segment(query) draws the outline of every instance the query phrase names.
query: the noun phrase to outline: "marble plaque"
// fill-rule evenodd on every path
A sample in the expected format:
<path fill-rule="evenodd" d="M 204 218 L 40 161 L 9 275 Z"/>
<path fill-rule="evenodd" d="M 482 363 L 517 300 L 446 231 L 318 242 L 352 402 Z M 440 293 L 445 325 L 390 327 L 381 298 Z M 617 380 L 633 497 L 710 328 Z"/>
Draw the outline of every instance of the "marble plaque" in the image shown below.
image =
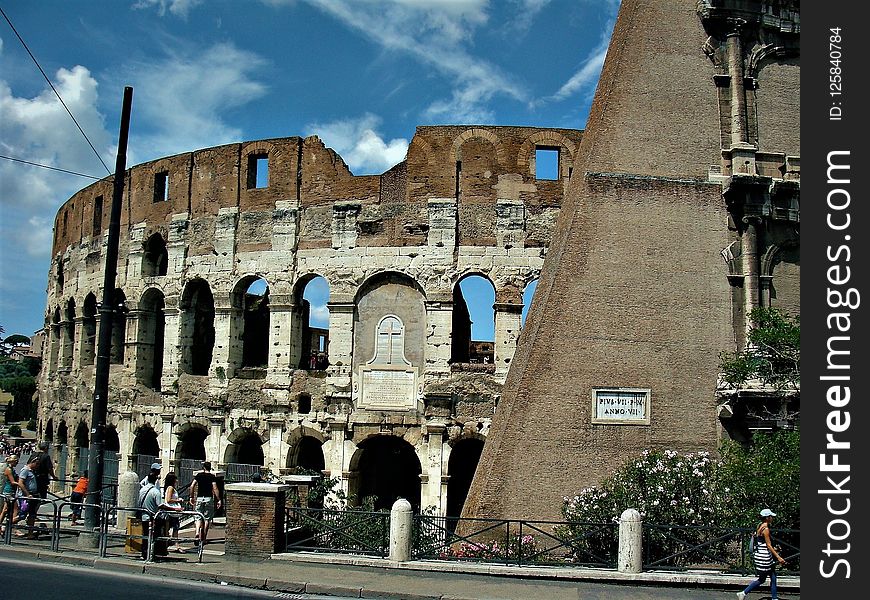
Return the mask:
<path fill-rule="evenodd" d="M 593 406 L 592 423 L 599 424 L 649 424 L 650 389 L 626 388 L 599 388 L 593 390 Z"/>
<path fill-rule="evenodd" d="M 367 365 L 360 368 L 360 377 L 361 387 L 359 397 L 359 407 L 364 409 L 381 410 L 406 410 L 416 408 L 417 403 L 416 384 L 416 369 L 412 367 L 392 367 L 372 365 Z"/>

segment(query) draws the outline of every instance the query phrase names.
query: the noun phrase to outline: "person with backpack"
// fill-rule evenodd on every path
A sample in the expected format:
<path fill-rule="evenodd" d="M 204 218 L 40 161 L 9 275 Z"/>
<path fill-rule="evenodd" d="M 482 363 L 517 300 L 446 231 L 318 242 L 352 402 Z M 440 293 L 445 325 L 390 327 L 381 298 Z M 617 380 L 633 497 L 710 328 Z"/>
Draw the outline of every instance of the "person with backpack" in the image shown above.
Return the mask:
<path fill-rule="evenodd" d="M 142 529 L 144 538 L 142 544 L 142 557 L 147 561 L 149 550 L 148 535 L 151 530 L 154 542 L 152 556 L 167 556 L 167 541 L 157 539 L 165 536 L 167 528 L 168 520 L 165 514 L 166 511 L 181 511 L 181 506 L 171 506 L 166 504 L 158 483 L 160 473 L 152 469 L 146 478 L 146 483 L 139 491 L 137 507 L 144 509 L 139 512 L 142 523 Z"/>
<path fill-rule="evenodd" d="M 768 576 L 770 577 L 771 600 L 778 600 L 774 559 L 781 565 L 785 565 L 785 559 L 781 557 L 771 542 L 771 536 L 770 532 L 772 520 L 777 515 L 771 509 L 765 508 L 760 513 L 762 520 L 757 527 L 752 545 L 752 555 L 756 570 L 757 579 L 753 581 L 743 590 L 737 593 L 738 600 L 744 600 L 750 592 L 763 584 Z"/>

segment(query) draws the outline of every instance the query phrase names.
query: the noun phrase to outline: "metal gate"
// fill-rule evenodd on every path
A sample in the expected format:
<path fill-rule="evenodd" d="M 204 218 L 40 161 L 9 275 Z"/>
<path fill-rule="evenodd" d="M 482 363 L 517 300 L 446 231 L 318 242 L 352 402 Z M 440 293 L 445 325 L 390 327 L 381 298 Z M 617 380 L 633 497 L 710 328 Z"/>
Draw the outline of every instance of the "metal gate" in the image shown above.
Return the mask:
<path fill-rule="evenodd" d="M 139 454 L 134 457 L 135 472 L 136 471 L 140 479 L 144 479 L 149 473 L 151 464 L 155 462 L 159 462 L 157 456 Z"/>
<path fill-rule="evenodd" d="M 119 473 L 120 454 L 113 451 L 104 451 L 103 456 L 103 478 L 104 490 L 102 498 L 104 503 L 115 505 L 117 494 L 116 495 Z"/>
<path fill-rule="evenodd" d="M 65 444 L 59 446 L 55 462 L 56 464 L 56 475 L 58 480 L 62 481 L 66 479 L 67 464 L 68 458 L 68 446 Z"/>
<path fill-rule="evenodd" d="M 81 476 L 88 468 L 89 448 L 83 447 L 78 447 L 78 452 L 76 468 L 76 475 Z"/>
<path fill-rule="evenodd" d="M 227 463 L 226 468 L 225 483 L 242 482 L 250 482 L 254 472 L 261 472 L 263 467 L 260 465 L 233 463 Z"/>
<path fill-rule="evenodd" d="M 194 474 L 201 469 L 203 461 L 200 459 L 180 459 L 177 474 L 178 478 L 177 487 L 179 494 L 182 498 L 189 498 L 190 483 L 192 483 Z"/>

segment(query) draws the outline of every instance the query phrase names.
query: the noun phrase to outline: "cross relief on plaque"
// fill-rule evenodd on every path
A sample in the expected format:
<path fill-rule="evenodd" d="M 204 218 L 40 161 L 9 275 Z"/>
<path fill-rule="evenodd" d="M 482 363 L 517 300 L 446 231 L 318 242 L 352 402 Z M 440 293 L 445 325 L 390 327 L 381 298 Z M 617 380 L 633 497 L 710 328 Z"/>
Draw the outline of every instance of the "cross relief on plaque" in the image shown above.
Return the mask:
<path fill-rule="evenodd" d="M 404 410 L 417 408 L 417 370 L 404 356 L 404 326 L 401 320 L 394 315 L 387 315 L 380 320 L 376 328 L 374 356 L 364 365 L 359 368 L 357 404 L 359 408 L 378 410 Z"/>

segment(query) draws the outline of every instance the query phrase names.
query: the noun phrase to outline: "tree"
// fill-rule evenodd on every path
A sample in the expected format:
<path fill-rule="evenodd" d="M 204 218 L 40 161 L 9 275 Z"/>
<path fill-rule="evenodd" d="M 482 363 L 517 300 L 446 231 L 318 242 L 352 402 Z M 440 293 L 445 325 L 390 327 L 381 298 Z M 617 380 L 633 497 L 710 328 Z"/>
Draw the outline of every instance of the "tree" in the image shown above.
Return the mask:
<path fill-rule="evenodd" d="M 723 380 L 731 387 L 741 387 L 753 381 L 780 391 L 799 389 L 800 385 L 800 317 L 790 315 L 776 308 L 770 307 L 763 308 L 759 307 L 750 312 L 750 327 L 747 346 L 744 350 L 732 353 L 724 352 L 720 355 L 720 370 Z"/>

